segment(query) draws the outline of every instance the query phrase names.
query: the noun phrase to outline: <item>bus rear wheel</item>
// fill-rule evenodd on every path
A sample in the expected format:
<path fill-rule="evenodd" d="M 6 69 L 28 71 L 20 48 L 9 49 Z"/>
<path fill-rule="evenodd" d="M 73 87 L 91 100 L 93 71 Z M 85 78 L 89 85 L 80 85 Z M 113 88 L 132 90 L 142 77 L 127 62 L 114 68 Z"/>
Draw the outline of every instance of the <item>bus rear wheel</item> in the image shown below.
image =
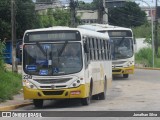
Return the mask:
<path fill-rule="evenodd" d="M 43 106 L 43 100 L 41 99 L 35 99 L 34 98 L 33 103 L 36 108 L 42 108 Z"/>
<path fill-rule="evenodd" d="M 123 74 L 123 78 L 128 78 L 129 74 Z"/>
<path fill-rule="evenodd" d="M 107 85 L 107 80 L 105 76 L 104 85 L 104 92 L 103 92 L 99 94 L 99 99 L 101 100 L 105 100 L 106 99 L 106 95 Z"/>

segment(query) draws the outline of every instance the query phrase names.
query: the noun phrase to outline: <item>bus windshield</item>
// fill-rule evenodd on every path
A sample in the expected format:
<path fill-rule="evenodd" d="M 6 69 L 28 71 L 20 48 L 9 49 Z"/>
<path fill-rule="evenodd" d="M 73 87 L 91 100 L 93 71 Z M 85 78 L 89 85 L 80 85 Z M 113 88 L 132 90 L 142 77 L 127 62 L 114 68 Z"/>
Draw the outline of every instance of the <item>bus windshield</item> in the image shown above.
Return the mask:
<path fill-rule="evenodd" d="M 123 37 L 119 38 L 111 38 L 112 55 L 112 59 L 115 60 L 120 59 L 124 59 L 129 58 L 133 56 L 133 42 L 132 38 L 128 38 Z"/>
<path fill-rule="evenodd" d="M 24 61 L 23 65 L 24 71 L 26 74 L 37 75 L 44 75 L 48 76 L 53 75 L 59 75 L 70 74 L 79 72 L 82 68 L 82 60 L 81 43 L 77 42 L 67 42 L 63 43 L 43 43 L 29 44 L 25 44 L 24 47 L 24 52 L 23 61 Z"/>

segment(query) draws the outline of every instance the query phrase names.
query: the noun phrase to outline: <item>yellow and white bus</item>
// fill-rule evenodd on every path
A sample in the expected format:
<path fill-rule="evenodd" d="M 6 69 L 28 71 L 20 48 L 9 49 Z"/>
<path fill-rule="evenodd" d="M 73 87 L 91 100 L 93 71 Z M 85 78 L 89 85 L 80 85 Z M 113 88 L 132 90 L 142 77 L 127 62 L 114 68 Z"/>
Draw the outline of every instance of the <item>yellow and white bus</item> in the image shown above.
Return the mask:
<path fill-rule="evenodd" d="M 109 36 L 107 37 L 103 33 L 99 33 L 94 31 L 90 32 L 91 31 L 78 28 L 72 28 L 66 27 L 59 26 L 55 27 L 39 29 L 28 30 L 24 33 L 23 42 L 23 52 L 22 50 L 23 58 L 22 67 L 24 99 L 32 99 L 35 107 L 43 107 L 43 100 L 52 99 L 64 99 L 77 98 L 81 99 L 82 105 L 89 105 L 92 97 L 101 99 L 105 99 L 107 91 L 111 85 L 112 79 L 112 70 L 111 51 L 111 47 L 109 41 Z"/>
<path fill-rule="evenodd" d="M 77 27 L 93 31 L 95 31 L 103 33 L 109 33 L 106 35 L 109 35 L 112 48 L 112 74 L 122 74 L 124 78 L 128 78 L 129 74 L 133 74 L 134 72 L 134 39 L 132 30 L 130 28 L 126 28 L 117 26 L 114 26 L 106 24 L 93 24 L 89 25 L 81 25 Z"/>

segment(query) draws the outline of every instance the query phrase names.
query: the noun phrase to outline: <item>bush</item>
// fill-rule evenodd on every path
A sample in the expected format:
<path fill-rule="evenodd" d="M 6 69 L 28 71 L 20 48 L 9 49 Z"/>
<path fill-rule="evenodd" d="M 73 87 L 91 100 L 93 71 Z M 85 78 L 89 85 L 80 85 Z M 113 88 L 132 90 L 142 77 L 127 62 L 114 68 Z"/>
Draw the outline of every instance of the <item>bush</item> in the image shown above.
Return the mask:
<path fill-rule="evenodd" d="M 5 68 L 5 65 L 3 57 L 4 57 L 3 55 L 5 48 L 5 43 L 4 41 L 0 41 L 0 91 L 1 89 L 0 94 L 0 102 L 2 102 L 9 99 L 13 99 L 13 95 L 17 94 L 20 90 L 22 88 L 21 79 L 21 75 L 17 74 L 18 73 L 13 73 L 9 71 L 8 72 Z"/>
<path fill-rule="evenodd" d="M 0 79 L 0 91 L 1 89 L 0 96 L 0 102 L 2 102 L 9 99 L 13 99 L 13 95 L 18 94 L 16 93 L 20 93 L 19 92 L 22 87 L 21 79 L 21 75 L 19 75 L 19 74 L 8 71 L 3 71 L 5 70 L 0 69 L 0 74 L 1 72 Z"/>
<path fill-rule="evenodd" d="M 152 49 L 150 48 L 142 48 L 142 50 L 141 48 L 139 52 L 135 54 L 135 58 L 138 63 L 139 61 L 139 63 L 144 65 L 148 67 L 152 67 Z"/>
<path fill-rule="evenodd" d="M 4 60 L 3 55 L 5 48 L 5 42 L 0 40 L 0 69 L 4 69 Z"/>

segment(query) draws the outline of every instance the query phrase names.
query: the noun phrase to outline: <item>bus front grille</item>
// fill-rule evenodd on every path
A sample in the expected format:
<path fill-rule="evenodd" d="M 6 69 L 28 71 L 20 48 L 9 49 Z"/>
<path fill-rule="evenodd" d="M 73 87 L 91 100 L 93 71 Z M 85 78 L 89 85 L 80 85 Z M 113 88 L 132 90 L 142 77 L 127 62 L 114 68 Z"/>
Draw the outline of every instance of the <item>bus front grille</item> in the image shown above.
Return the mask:
<path fill-rule="evenodd" d="M 44 95 L 62 95 L 64 91 L 60 90 L 62 91 L 42 91 Z"/>
<path fill-rule="evenodd" d="M 50 86 L 40 86 L 40 88 L 47 89 L 54 89 Z M 65 85 L 58 85 L 60 86 L 55 86 L 55 88 L 65 88 L 67 86 Z"/>
<path fill-rule="evenodd" d="M 121 72 L 121 69 L 115 69 L 117 70 L 112 70 L 112 72 Z"/>
<path fill-rule="evenodd" d="M 61 83 L 65 83 L 72 79 L 73 78 L 63 78 L 59 79 L 35 79 L 33 80 L 41 84 L 50 84 Z"/>
<path fill-rule="evenodd" d="M 115 65 L 119 64 L 123 64 L 128 61 L 114 61 L 111 63 Z"/>

